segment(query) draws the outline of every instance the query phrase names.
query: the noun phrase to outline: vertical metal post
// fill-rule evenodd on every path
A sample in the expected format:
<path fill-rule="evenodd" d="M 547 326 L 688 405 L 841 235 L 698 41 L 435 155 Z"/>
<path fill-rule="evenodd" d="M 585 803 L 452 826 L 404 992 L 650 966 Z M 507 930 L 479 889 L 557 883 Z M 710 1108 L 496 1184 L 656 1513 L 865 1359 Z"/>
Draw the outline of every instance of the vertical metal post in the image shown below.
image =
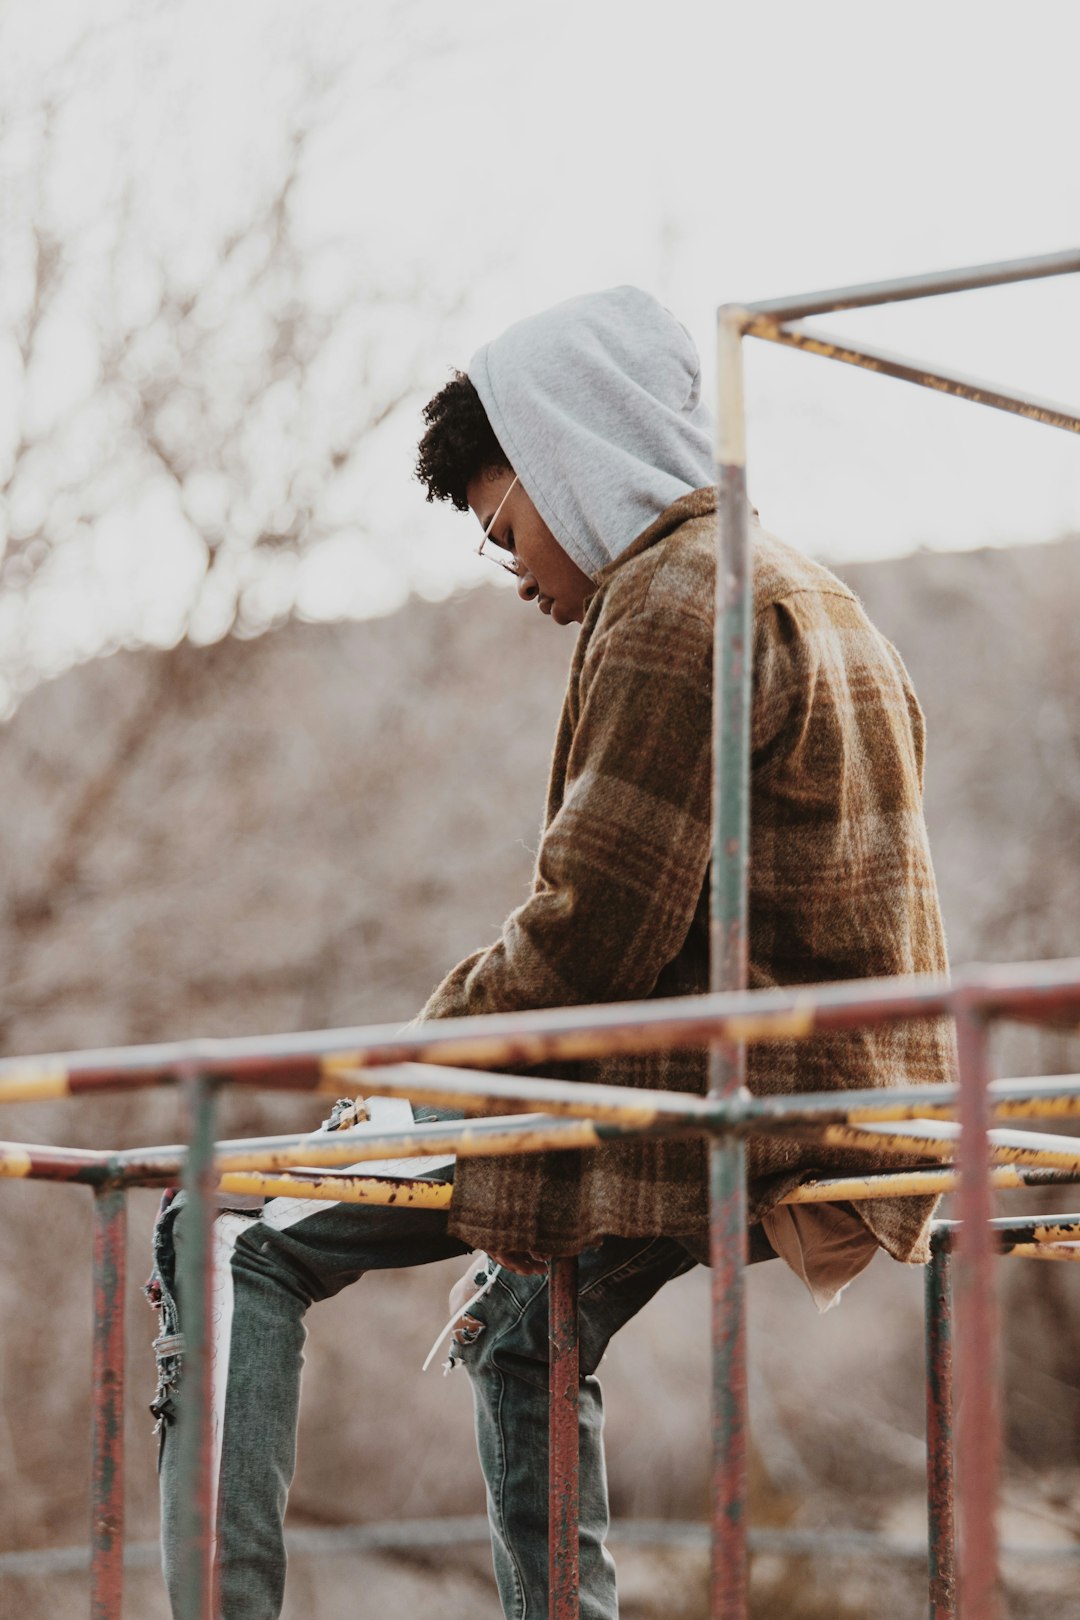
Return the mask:
<path fill-rule="evenodd" d="M 926 1412 L 929 1557 L 929 1620 L 956 1620 L 955 1530 L 954 1517 L 952 1362 L 952 1312 L 949 1232 L 938 1228 L 931 1233 L 931 1258 L 925 1273 Z"/>
<path fill-rule="evenodd" d="M 742 340 L 746 312 L 727 306 L 718 314 L 718 407 L 717 411 L 718 537 L 714 665 L 713 754 L 714 769 L 710 933 L 710 989 L 722 991 L 746 986 L 748 960 L 749 766 L 751 691 L 752 574 L 746 492 Z M 741 1141 L 730 1136 L 714 1138 L 710 1146 L 710 1233 L 713 1347 L 712 1620 L 745 1620 L 747 1599 L 746 1502 L 746 1365 L 744 1275 L 746 1259 L 745 1155 Z M 744 1084 L 745 1047 L 716 1042 L 710 1052 L 709 1095 L 728 1096 Z"/>
<path fill-rule="evenodd" d="M 578 1259 L 574 1257 L 553 1259 L 549 1267 L 549 1620 L 580 1620 L 579 1527 L 579 1362 L 578 1339 Z"/>
<path fill-rule="evenodd" d="M 91 1620 L 121 1620 L 123 1600 L 124 1522 L 124 1417 L 126 1250 L 126 1196 L 123 1188 L 105 1184 L 94 1188 L 93 1233 L 92 1458 L 91 1499 Z"/>
<path fill-rule="evenodd" d="M 959 1596 L 964 1620 L 997 1620 L 1001 1613 L 996 1515 L 1002 1442 L 1002 1423 L 998 1368 L 998 1320 L 988 1141 L 990 1072 L 986 1020 L 975 1010 L 961 1009 L 956 1015 L 960 1076 L 960 1181 L 957 1204 L 961 1222 L 957 1246 L 956 1285 L 957 1363 L 959 1399 L 957 1427 L 957 1497 L 960 1529 Z"/>
<path fill-rule="evenodd" d="M 183 1389 L 179 1407 L 177 1437 L 180 1492 L 179 1605 L 177 1620 L 213 1620 L 214 1493 L 212 1475 L 211 1305 L 213 1284 L 213 1233 L 215 1176 L 213 1162 L 215 1098 L 213 1082 L 201 1072 L 185 1073 L 183 1081 L 190 1136 L 184 1186 L 188 1202 L 178 1260 L 178 1288 L 185 1345 Z"/>

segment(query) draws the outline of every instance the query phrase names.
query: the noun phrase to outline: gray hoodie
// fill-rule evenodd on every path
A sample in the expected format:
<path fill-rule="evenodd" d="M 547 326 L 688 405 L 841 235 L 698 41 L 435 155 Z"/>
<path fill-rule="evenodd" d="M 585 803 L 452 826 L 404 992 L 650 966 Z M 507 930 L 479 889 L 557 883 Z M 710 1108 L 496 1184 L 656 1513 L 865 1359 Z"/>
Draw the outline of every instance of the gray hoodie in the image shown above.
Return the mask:
<path fill-rule="evenodd" d="M 676 499 L 715 482 L 710 414 L 700 400 L 700 364 L 694 342 L 684 327 L 650 294 L 628 285 L 578 297 L 517 323 L 474 355 L 467 368 L 497 438 L 522 485 L 562 548 L 591 577 L 613 561 Z"/>

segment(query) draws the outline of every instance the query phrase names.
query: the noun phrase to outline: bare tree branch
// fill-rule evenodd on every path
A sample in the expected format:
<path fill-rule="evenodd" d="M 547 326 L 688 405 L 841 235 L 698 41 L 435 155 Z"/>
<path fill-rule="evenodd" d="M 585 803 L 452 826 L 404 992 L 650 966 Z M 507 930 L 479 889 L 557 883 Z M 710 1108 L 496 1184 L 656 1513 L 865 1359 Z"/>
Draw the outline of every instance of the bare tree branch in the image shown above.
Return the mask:
<path fill-rule="evenodd" d="M 330 245 L 351 274 L 330 302 L 315 304 L 307 293 L 312 244 L 300 234 L 297 205 L 317 140 L 332 122 L 362 58 L 313 52 L 283 123 L 273 135 L 276 165 L 219 231 L 212 264 L 194 286 L 153 242 L 136 171 L 120 171 L 107 207 L 107 242 L 97 221 L 62 230 L 49 200 L 72 138 L 69 91 L 91 76 L 104 35 L 88 29 L 60 56 L 47 83 L 27 97 L 16 122 L 34 131 L 32 158 L 25 162 L 12 246 L 28 267 L 26 292 L 15 326 L 24 386 L 14 439 L 0 450 L 0 494 L 11 516 L 0 561 L 0 593 L 32 623 L 35 602 L 44 602 L 73 548 L 89 546 L 102 523 L 123 520 L 150 491 L 165 491 L 187 533 L 198 540 L 206 557 L 203 575 L 185 607 L 190 624 L 212 589 L 219 619 L 223 592 L 233 591 L 232 624 L 236 624 L 241 590 L 258 574 L 261 557 L 297 556 L 335 534 L 326 496 L 361 447 L 416 391 L 415 359 L 403 352 L 395 374 L 376 370 L 381 311 L 413 296 L 419 309 L 449 315 L 425 286 L 382 287 L 356 257 L 355 244 Z M 54 317 L 82 322 L 96 350 L 96 381 L 86 397 L 59 397 L 50 421 L 29 413 L 31 383 L 48 363 L 49 326 Z M 0 680 L 25 691 L 34 682 L 32 632 L 0 649 Z M 412 67 L 408 30 L 402 29 L 377 70 L 389 81 Z M 346 356 L 351 370 L 345 408 L 327 410 L 326 379 Z M 159 289 L 150 307 L 128 292 L 133 265 L 145 284 Z M 102 634 L 138 641 L 137 624 Z M 415 0 L 397 8 L 402 22 L 425 7 Z M 13 124 L 0 124 L 0 157 Z M 430 50 L 454 48 L 449 35 Z"/>

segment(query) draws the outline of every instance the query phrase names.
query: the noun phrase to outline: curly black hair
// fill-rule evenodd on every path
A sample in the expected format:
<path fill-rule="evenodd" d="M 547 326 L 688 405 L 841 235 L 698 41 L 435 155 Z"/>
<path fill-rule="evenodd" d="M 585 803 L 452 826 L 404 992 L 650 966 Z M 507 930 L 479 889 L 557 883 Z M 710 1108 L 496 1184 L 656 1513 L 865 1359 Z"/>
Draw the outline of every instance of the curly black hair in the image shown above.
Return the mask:
<path fill-rule="evenodd" d="M 426 429 L 418 448 L 416 476 L 427 488 L 427 501 L 450 500 L 458 511 L 465 512 L 469 509 L 466 493 L 467 485 L 479 473 L 492 468 L 509 468 L 510 464 L 493 431 L 476 389 L 464 373 L 455 372 L 453 379 L 429 401 L 422 411 Z"/>

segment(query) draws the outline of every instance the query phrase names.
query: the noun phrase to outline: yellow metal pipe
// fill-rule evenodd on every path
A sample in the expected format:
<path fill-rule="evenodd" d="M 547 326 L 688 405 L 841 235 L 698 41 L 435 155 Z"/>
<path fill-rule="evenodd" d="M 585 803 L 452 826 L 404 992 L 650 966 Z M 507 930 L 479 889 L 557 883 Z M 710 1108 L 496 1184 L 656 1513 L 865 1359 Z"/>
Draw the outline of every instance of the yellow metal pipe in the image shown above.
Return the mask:
<path fill-rule="evenodd" d="M 946 1121 L 916 1120 L 908 1123 L 904 1129 L 868 1123 L 858 1126 L 831 1124 L 820 1127 L 799 1127 L 794 1134 L 805 1139 L 816 1140 L 827 1146 L 862 1151 L 911 1154 L 922 1157 L 951 1159 L 959 1142 L 960 1126 Z M 996 1164 L 1016 1163 L 1068 1170 L 1080 1170 L 1080 1139 L 1003 1129 L 989 1131 L 991 1160 Z"/>
<path fill-rule="evenodd" d="M 1052 1076 L 1020 1077 L 992 1081 L 989 1090 L 991 1113 L 997 1119 L 1053 1117 L 1074 1117 L 1080 1114 L 1080 1076 L 1072 1073 Z M 957 1110 L 957 1101 L 937 1102 L 891 1103 L 888 1092 L 883 1092 L 880 1103 L 852 1109 L 848 1115 L 848 1123 L 885 1122 L 915 1118 L 954 1120 Z M 1014 1091 L 1022 1087 L 1031 1094 L 1020 1100 L 995 1095 L 1006 1090 Z M 1078 1088 L 1071 1093 L 1061 1091 L 1063 1086 Z M 836 1096 L 842 1107 L 842 1092 Z"/>
<path fill-rule="evenodd" d="M 6 1075 L 0 1074 L 0 1102 L 21 1102 L 53 1099 L 70 1095 L 68 1072 L 64 1068 L 47 1066 L 39 1068 L 28 1065 L 23 1069 L 18 1069 L 13 1073 Z"/>
<path fill-rule="evenodd" d="M 452 1197 L 452 1183 L 433 1180 L 342 1175 L 308 1176 L 298 1173 L 275 1175 L 256 1170 L 222 1174 L 219 1185 L 221 1192 L 249 1196 L 290 1197 L 413 1208 L 448 1208 Z M 942 1169 L 830 1178 L 801 1185 L 782 1197 L 782 1204 L 806 1204 L 934 1195 L 955 1191 L 958 1179 L 956 1170 Z M 991 1172 L 991 1184 L 998 1189 L 1017 1189 L 1031 1185 L 1020 1169 L 1004 1165 Z M 1059 1241 L 1062 1233 L 1072 1229 L 1049 1223 L 1032 1233 L 1036 1247 Z"/>
<path fill-rule="evenodd" d="M 1008 1251 L 1009 1255 L 1043 1260 L 1080 1261 L 1080 1243 L 1031 1242 L 1013 1245 Z"/>
<path fill-rule="evenodd" d="M 958 1174 L 952 1167 L 939 1169 L 921 1169 L 826 1178 L 805 1183 L 795 1188 L 780 1200 L 786 1204 L 804 1204 L 946 1194 L 955 1191 L 958 1184 Z M 991 1186 L 1000 1190 L 1012 1190 L 1031 1186 L 1032 1182 L 1023 1169 L 1010 1164 L 996 1167 L 990 1173 Z"/>
<path fill-rule="evenodd" d="M 275 1198 L 282 1197 L 399 1207 L 413 1209 L 444 1209 L 450 1205 L 453 1184 L 434 1180 L 410 1179 L 398 1180 L 384 1177 L 275 1175 L 258 1172 L 234 1172 L 221 1176 L 219 1187 L 225 1194 Z"/>
<path fill-rule="evenodd" d="M 0 1147 L 0 1177 L 11 1178 L 23 1178 L 29 1176 L 32 1170 L 31 1156 L 25 1149 L 15 1145 Z"/>
<path fill-rule="evenodd" d="M 1030 1240 L 1037 1243 L 1080 1243 L 1080 1224 L 1076 1221 L 1059 1221 L 1051 1219 L 1034 1227 L 1030 1234 Z"/>
<path fill-rule="evenodd" d="M 219 1173 L 250 1171 L 269 1172 L 292 1168 L 332 1167 L 374 1160 L 453 1154 L 464 1157 L 596 1148 L 604 1140 L 590 1121 L 559 1121 L 553 1130 L 548 1120 L 532 1125 L 514 1123 L 501 1130 L 473 1130 L 468 1121 L 448 1122 L 445 1132 L 413 1136 L 405 1132 L 334 1140 L 335 1132 L 320 1133 L 297 1145 L 278 1149 L 235 1150 L 219 1155 L 215 1162 Z"/>
<path fill-rule="evenodd" d="M 943 1194 L 955 1190 L 958 1182 L 957 1172 L 951 1169 L 918 1170 L 828 1178 L 807 1182 L 794 1188 L 779 1201 L 784 1204 L 811 1204 L 847 1201 L 854 1202 L 880 1198 L 909 1197 Z M 1022 1184 L 1017 1177 L 1003 1185 L 1017 1186 Z"/>

